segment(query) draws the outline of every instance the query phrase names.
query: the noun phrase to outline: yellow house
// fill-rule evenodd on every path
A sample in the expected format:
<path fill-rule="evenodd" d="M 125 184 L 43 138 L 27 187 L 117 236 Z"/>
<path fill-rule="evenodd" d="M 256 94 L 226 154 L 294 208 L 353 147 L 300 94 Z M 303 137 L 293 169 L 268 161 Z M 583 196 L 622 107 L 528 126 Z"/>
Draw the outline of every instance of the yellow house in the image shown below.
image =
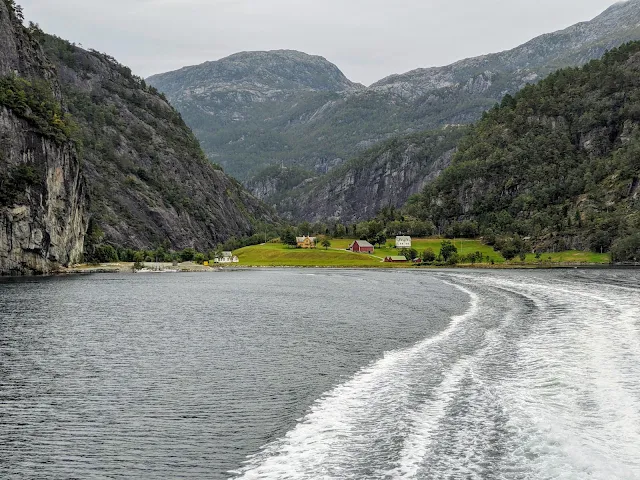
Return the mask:
<path fill-rule="evenodd" d="M 303 237 L 297 237 L 297 247 L 300 248 L 307 249 L 311 249 L 316 247 L 316 237 L 305 236 Z"/>

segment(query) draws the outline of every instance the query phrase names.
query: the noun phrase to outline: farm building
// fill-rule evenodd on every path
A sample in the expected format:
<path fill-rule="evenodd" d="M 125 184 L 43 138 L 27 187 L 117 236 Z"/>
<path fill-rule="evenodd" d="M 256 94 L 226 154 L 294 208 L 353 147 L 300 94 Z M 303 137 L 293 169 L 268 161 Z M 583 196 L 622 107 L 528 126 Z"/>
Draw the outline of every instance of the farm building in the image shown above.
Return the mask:
<path fill-rule="evenodd" d="M 399 249 L 406 248 L 411 248 L 412 246 L 412 240 L 410 236 L 397 236 L 395 242 L 395 247 Z"/>
<path fill-rule="evenodd" d="M 350 246 L 348 250 L 358 253 L 365 253 L 374 254 L 374 246 L 368 242 L 363 240 L 355 240 Z"/>
<path fill-rule="evenodd" d="M 305 236 L 303 237 L 296 237 L 297 245 L 298 248 L 309 249 L 315 248 L 316 246 L 316 237 Z"/>
<path fill-rule="evenodd" d="M 402 256 L 387 256 L 384 261 L 387 263 L 398 263 L 407 262 L 407 261 L 406 257 Z"/>
<path fill-rule="evenodd" d="M 224 251 L 221 256 L 215 258 L 214 263 L 220 263 L 224 264 L 229 263 L 239 263 L 239 258 L 229 251 Z"/>

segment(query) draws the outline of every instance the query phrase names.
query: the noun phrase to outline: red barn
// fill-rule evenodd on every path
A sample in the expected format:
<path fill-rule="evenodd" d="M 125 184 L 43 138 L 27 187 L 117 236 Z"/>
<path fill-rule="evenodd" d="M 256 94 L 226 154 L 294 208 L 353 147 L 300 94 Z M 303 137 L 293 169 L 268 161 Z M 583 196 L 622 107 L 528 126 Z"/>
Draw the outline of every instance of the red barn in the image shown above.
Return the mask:
<path fill-rule="evenodd" d="M 405 256 L 387 256 L 384 261 L 384 262 L 389 263 L 400 263 L 407 262 L 407 260 Z"/>
<path fill-rule="evenodd" d="M 349 248 L 352 252 L 363 253 L 374 254 L 374 246 L 368 242 L 363 240 L 356 240 L 351 244 Z"/>

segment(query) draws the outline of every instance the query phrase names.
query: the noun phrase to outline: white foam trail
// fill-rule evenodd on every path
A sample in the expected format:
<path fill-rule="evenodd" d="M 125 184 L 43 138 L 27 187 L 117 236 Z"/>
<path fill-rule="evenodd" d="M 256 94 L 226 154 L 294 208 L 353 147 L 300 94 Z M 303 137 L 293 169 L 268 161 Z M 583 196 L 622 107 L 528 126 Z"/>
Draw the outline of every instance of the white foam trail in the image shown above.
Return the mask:
<path fill-rule="evenodd" d="M 434 440 L 433 435 L 436 431 L 438 424 L 445 418 L 447 408 L 458 393 L 459 383 L 469 372 L 473 359 L 469 358 L 456 364 L 439 387 L 434 391 L 434 402 L 425 402 L 423 407 L 419 409 L 414 419 L 415 424 L 411 429 L 411 433 L 405 441 L 398 467 L 388 472 L 389 478 L 415 478 Z"/>
<path fill-rule="evenodd" d="M 511 457 L 511 468 L 525 465 L 533 478 L 616 478 L 633 479 L 640 478 L 640 465 L 638 443 L 640 436 L 640 388 L 633 380 L 640 372 L 637 320 L 640 314 L 636 295 L 636 304 L 618 290 L 612 297 L 595 286 L 583 288 L 577 286 L 533 284 L 491 278 L 492 286 L 519 294 L 535 301 L 540 311 L 541 322 L 536 327 L 534 335 L 529 335 L 519 348 L 518 368 L 520 372 L 518 384 L 499 383 L 500 395 L 509 413 L 509 424 L 517 433 L 519 447 Z"/>
<path fill-rule="evenodd" d="M 450 284 L 468 295 L 472 300 L 466 314 L 453 317 L 447 328 L 438 335 L 423 341 L 411 348 L 385 354 L 383 358 L 359 373 L 351 380 L 335 388 L 314 405 L 304 419 L 282 439 L 268 446 L 259 454 L 249 459 L 247 466 L 238 479 L 343 478 L 342 462 L 348 465 L 352 462 L 349 457 L 341 458 L 341 453 L 354 449 L 360 450 L 370 441 L 367 437 L 372 433 L 380 434 L 391 433 L 383 431 L 373 432 L 360 430 L 360 424 L 371 415 L 380 415 L 380 410 L 394 410 L 398 414 L 385 420 L 391 424 L 401 423 L 403 401 L 402 397 L 410 392 L 407 382 L 413 359 L 435 344 L 443 341 L 465 322 L 477 315 L 479 302 L 478 295 L 463 287 Z"/>
<path fill-rule="evenodd" d="M 237 474 L 244 479 L 414 478 L 517 479 L 640 479 L 640 314 L 639 289 L 628 285 L 603 288 L 597 284 L 563 278 L 490 274 L 455 274 L 445 274 L 456 283 L 448 283 L 468 295 L 471 301 L 466 314 L 452 318 L 445 331 L 408 349 L 391 352 L 318 400 L 299 424 L 282 438 L 248 460 L 245 468 Z"/>

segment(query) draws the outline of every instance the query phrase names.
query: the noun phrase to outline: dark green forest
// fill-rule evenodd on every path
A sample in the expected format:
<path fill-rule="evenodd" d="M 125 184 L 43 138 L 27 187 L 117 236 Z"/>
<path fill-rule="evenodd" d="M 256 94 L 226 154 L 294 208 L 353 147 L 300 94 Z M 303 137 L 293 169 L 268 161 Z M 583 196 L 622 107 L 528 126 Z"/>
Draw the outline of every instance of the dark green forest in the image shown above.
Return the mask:
<path fill-rule="evenodd" d="M 413 197 L 407 206 L 408 212 L 445 230 L 471 225 L 490 243 L 506 239 L 525 239 L 537 250 L 568 249 L 576 248 L 613 252 L 614 261 L 640 259 L 640 100 L 640 42 L 627 43 L 581 68 L 571 68 L 560 70 L 538 84 L 528 86 L 514 96 L 508 95 L 479 121 L 462 141 L 450 167 L 420 195 Z"/>

